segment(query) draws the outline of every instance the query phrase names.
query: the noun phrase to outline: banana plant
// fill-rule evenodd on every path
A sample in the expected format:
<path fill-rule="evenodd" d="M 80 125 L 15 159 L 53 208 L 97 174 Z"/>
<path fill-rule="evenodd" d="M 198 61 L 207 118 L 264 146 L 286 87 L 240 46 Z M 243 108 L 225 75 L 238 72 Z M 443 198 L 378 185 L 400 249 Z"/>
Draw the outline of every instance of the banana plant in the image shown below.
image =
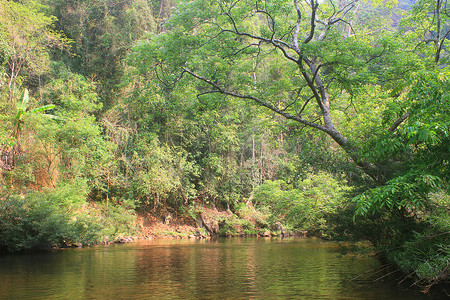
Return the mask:
<path fill-rule="evenodd" d="M 19 138 L 21 131 L 21 124 L 24 123 L 24 119 L 28 114 L 32 114 L 46 111 L 52 109 L 56 107 L 55 105 L 45 105 L 28 111 L 29 96 L 29 92 L 26 88 L 23 93 L 22 100 L 17 104 L 15 116 L 13 120 L 13 130 L 8 140 L 10 140 L 0 148 L 0 168 L 6 170 L 12 170 L 15 165 L 15 158 L 21 151 L 20 149 Z M 61 119 L 55 115 L 43 114 L 46 116 L 53 119 Z"/>
<path fill-rule="evenodd" d="M 42 112 L 53 109 L 57 106 L 52 104 L 42 106 L 28 111 L 29 95 L 28 89 L 25 89 L 23 93 L 22 101 L 17 104 L 17 110 L 16 114 L 14 118 L 13 129 L 12 137 L 17 140 L 21 131 L 21 125 L 24 121 L 23 120 L 27 114 L 32 114 Z M 48 117 L 54 119 L 59 119 L 58 117 L 53 115 L 46 114 L 44 115 Z"/>

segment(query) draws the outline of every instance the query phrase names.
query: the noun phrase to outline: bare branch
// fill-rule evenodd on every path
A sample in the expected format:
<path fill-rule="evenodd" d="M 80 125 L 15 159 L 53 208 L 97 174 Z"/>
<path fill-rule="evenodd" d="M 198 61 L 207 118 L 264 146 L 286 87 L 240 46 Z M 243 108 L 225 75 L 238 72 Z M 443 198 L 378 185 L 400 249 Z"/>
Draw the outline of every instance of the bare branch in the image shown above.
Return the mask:
<path fill-rule="evenodd" d="M 221 34 L 226 33 L 231 33 L 240 36 L 244 36 L 252 38 L 264 43 L 271 44 L 278 49 L 282 51 L 283 55 L 288 59 L 292 61 L 297 63 L 297 59 L 293 57 L 289 54 L 285 48 L 287 48 L 291 50 L 295 50 L 292 46 L 285 42 L 279 39 L 275 39 L 273 38 L 269 39 L 259 36 L 251 34 L 244 32 L 240 32 L 235 26 L 234 30 L 226 29 L 225 29 L 220 25 L 215 22 L 208 21 L 204 23 L 212 24 L 216 26 L 220 29 L 220 32 L 210 39 L 213 39 L 218 38 Z M 231 15 L 230 15 L 226 13 L 228 17 L 232 19 Z M 260 46 L 261 42 L 257 45 Z"/>
<path fill-rule="evenodd" d="M 333 7 L 333 15 L 332 13 L 331 17 L 335 15 L 336 15 L 336 7 L 333 0 L 328 1 L 330 2 L 330 3 Z"/>
<path fill-rule="evenodd" d="M 300 96 L 300 94 L 304 87 L 308 86 L 306 85 L 304 85 L 300 87 L 295 93 L 296 94 L 294 100 L 283 109 L 283 111 L 286 111 L 288 108 L 296 103 L 297 103 L 298 100 Z"/>
<path fill-rule="evenodd" d="M 154 72 L 158 81 L 160 81 L 165 87 L 170 88 L 171 88 L 177 84 L 177 82 L 181 80 L 182 79 L 185 72 L 184 71 L 176 78 L 171 82 L 170 82 L 165 78 L 161 78 L 158 72 L 158 66 L 161 70 L 161 73 L 163 73 L 162 70 L 162 65 L 158 64 L 154 66 Z"/>
<path fill-rule="evenodd" d="M 348 3 L 335 14 L 335 16 L 341 15 L 340 16 L 339 18 L 343 19 L 342 18 L 356 5 L 354 4 L 360 0 L 355 0 Z"/>
<path fill-rule="evenodd" d="M 158 64 L 154 66 L 154 72 L 158 81 L 159 81 L 166 86 L 170 86 L 170 83 L 166 80 L 164 79 L 166 78 L 161 78 L 158 71 L 158 68 L 159 66 L 161 70 L 162 68 L 163 67 L 159 64 Z"/>
<path fill-rule="evenodd" d="M 314 79 L 311 79 L 304 68 L 302 62 L 299 63 L 300 70 L 308 86 L 312 92 L 322 112 L 326 111 L 323 105 L 321 96 L 314 84 Z M 312 62 L 310 61 L 305 61 L 308 65 L 309 68 L 314 72 L 316 71 L 312 68 Z M 303 61 L 304 60 L 306 58 L 302 57 Z"/>
<path fill-rule="evenodd" d="M 247 49 L 251 47 L 256 46 L 260 47 L 260 46 L 259 42 L 258 44 L 251 43 L 253 44 L 250 44 L 238 50 L 230 56 L 234 56 Z"/>
<path fill-rule="evenodd" d="M 275 35 L 275 21 L 271 14 L 266 11 L 257 9 L 256 12 L 256 13 L 260 13 L 266 15 L 270 20 L 270 22 L 268 22 L 268 26 L 269 28 L 272 32 L 271 40 L 273 40 Z"/>
<path fill-rule="evenodd" d="M 448 30 L 446 34 L 437 42 L 437 47 L 435 57 L 435 62 L 438 63 L 440 59 L 440 53 L 442 50 L 443 45 L 447 37 L 450 33 L 450 30 Z"/>
<path fill-rule="evenodd" d="M 351 27 L 351 24 L 345 20 L 344 19 L 345 15 L 353 9 L 355 5 L 355 3 L 359 1 L 360 0 L 355 0 L 348 3 L 343 7 L 337 11 L 335 6 L 333 2 L 331 1 L 330 1 L 333 7 L 333 12 L 330 17 L 328 17 L 326 21 L 320 19 L 316 17 L 316 22 L 321 24 L 325 26 L 325 30 L 317 39 L 322 40 L 326 35 L 331 26 L 339 22 L 343 22 L 347 24 Z"/>
<path fill-rule="evenodd" d="M 223 8 L 221 3 L 219 1 L 219 5 L 223 13 L 224 14 L 229 18 L 235 31 L 238 31 L 237 26 L 235 22 L 233 17 L 231 15 L 231 10 L 234 5 L 231 6 L 228 11 L 224 11 L 226 10 Z"/>
<path fill-rule="evenodd" d="M 204 95 L 211 94 L 219 92 L 220 91 L 214 90 L 209 90 L 211 91 L 207 91 L 196 95 L 196 96 L 199 100 L 199 96 L 200 97 Z"/>
<path fill-rule="evenodd" d="M 294 62 L 297 62 L 297 59 L 289 55 L 289 54 L 285 48 L 294 49 L 289 45 L 285 42 L 277 39 L 269 39 L 243 32 L 236 31 L 225 29 L 221 32 L 226 32 L 236 34 L 236 35 L 249 37 L 253 39 L 259 40 L 268 44 L 272 44 L 275 47 L 282 51 L 283 55 L 288 59 Z"/>
<path fill-rule="evenodd" d="M 314 96 L 312 96 L 308 98 L 305 102 L 301 109 L 297 114 L 297 115 L 301 116 L 302 112 L 303 112 L 307 105 L 310 101 L 310 100 L 314 98 Z"/>

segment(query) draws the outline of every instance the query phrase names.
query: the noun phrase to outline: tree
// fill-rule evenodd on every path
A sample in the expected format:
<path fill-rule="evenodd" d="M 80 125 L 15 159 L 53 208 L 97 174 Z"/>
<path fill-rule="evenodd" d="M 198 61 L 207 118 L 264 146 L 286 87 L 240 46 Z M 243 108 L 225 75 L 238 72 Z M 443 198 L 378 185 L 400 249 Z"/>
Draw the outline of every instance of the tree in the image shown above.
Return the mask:
<path fill-rule="evenodd" d="M 9 91 L 8 98 L 12 105 L 17 93 L 17 89 L 22 84 L 24 77 L 28 77 L 28 81 L 33 77 L 41 75 L 48 70 L 50 61 L 49 54 L 50 49 L 61 48 L 65 47 L 68 41 L 58 32 L 52 30 L 52 26 L 55 20 L 54 17 L 44 14 L 44 6 L 38 2 L 34 1 L 25 1 L 19 3 L 12 1 L 0 0 L 0 54 L 1 60 L 5 62 L 6 66 L 4 71 L 7 77 L 6 85 Z"/>
<path fill-rule="evenodd" d="M 53 30 L 52 26 L 55 19 L 45 13 L 45 6 L 35 1 L 23 1 L 19 2 L 0 0 L 0 108 L 1 120 L 0 149 L 1 155 L 0 162 L 5 170 L 14 168 L 15 156 L 20 155 L 21 150 L 17 143 L 23 119 L 27 113 L 39 112 L 51 109 L 51 106 L 41 104 L 38 108 L 32 108 L 33 104 L 29 104 L 28 90 L 24 86 L 31 88 L 41 87 L 41 76 L 49 70 L 51 50 L 64 48 L 68 42 L 61 34 Z"/>
<path fill-rule="evenodd" d="M 314 0 L 304 2 L 292 1 L 193 1 L 180 4 L 169 21 L 166 32 L 135 48 L 135 55 L 146 70 L 153 70 L 166 86 L 174 85 L 187 76 L 198 81 L 197 89 L 200 97 L 209 97 L 213 94 L 220 94 L 253 102 L 304 126 L 324 132 L 346 151 L 356 164 L 378 184 L 382 184 L 391 177 L 375 162 L 368 163 L 359 155 L 358 134 L 338 127 L 334 115 L 345 110 L 344 106 L 352 106 L 355 98 L 363 99 L 361 109 L 372 99 L 365 99 L 364 93 L 370 88 L 372 94 L 381 93 L 374 98 L 395 100 L 394 91 L 401 92 L 409 73 L 422 67 L 415 53 L 402 51 L 407 42 L 386 24 L 365 26 L 351 13 L 357 4 L 356 0 L 339 2 L 329 1 L 321 3 Z M 407 116 L 402 115 L 384 130 L 395 131 Z M 350 135 L 343 135 L 344 130 Z"/>
<path fill-rule="evenodd" d="M 53 13 L 57 18 L 56 26 L 74 41 L 72 49 L 73 55 L 67 55 L 63 58 L 75 71 L 98 82 L 98 91 L 105 108 L 110 107 L 120 91 L 119 86 L 123 70 L 122 61 L 134 42 L 144 34 L 154 32 L 156 27 L 152 1 L 148 0 L 114 1 L 97 0 L 92 1 L 45 0 L 53 9 Z"/>
<path fill-rule="evenodd" d="M 450 13 L 447 6 L 447 1 L 439 0 L 420 0 L 413 5 L 411 14 L 406 17 L 401 23 L 402 26 L 415 28 L 418 40 L 425 44 L 432 44 L 434 48 L 433 54 L 435 63 L 448 63 L 448 50 L 445 49 L 448 47 L 448 41 L 450 38 Z"/>
<path fill-rule="evenodd" d="M 401 109 L 407 112 L 408 116 L 403 127 L 395 132 L 388 132 L 367 143 L 365 151 L 367 160 L 383 161 L 387 164 L 393 164 L 396 169 L 395 174 L 385 185 L 368 190 L 354 199 L 358 203 L 356 213 L 360 215 L 381 211 L 385 208 L 401 210 L 406 208 L 409 214 L 419 214 L 425 211 L 434 211 L 436 204 L 429 200 L 432 193 L 441 192 L 448 193 L 450 148 L 450 122 L 449 118 L 450 110 L 449 92 L 450 88 L 449 71 L 437 71 L 420 73 L 411 79 L 411 89 L 407 98 L 403 101 Z M 392 121 L 388 109 L 385 113 L 385 121 Z M 402 164 L 395 163 L 400 160 Z"/>

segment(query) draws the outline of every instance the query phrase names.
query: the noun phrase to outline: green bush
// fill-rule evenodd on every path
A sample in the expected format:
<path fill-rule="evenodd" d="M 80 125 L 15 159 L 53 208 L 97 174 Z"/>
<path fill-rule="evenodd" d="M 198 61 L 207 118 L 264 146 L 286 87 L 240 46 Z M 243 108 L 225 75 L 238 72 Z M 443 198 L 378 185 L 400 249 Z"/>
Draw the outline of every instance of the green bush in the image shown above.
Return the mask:
<path fill-rule="evenodd" d="M 256 235 L 258 232 L 258 230 L 253 222 L 249 220 L 239 218 L 237 215 L 233 215 L 226 217 L 219 219 L 219 236 L 243 236 Z"/>
<path fill-rule="evenodd" d="M 406 274 L 408 274 L 414 280 L 416 285 L 421 287 L 426 291 L 432 286 L 439 283 L 448 282 L 450 262 L 450 216 L 445 208 L 432 214 L 425 222 L 428 226 L 420 233 L 416 233 L 413 239 L 406 242 L 400 247 L 387 251 L 388 258 L 396 264 Z"/>
<path fill-rule="evenodd" d="M 58 188 L 41 192 L 30 192 L 24 195 L 11 194 L 0 197 L 0 249 L 12 252 L 32 249 L 43 250 L 48 250 L 54 247 L 61 247 L 75 245 L 87 245 L 113 239 L 119 235 L 127 235 L 132 233 L 133 215 L 123 207 L 118 207 L 111 205 L 101 204 L 96 207 L 90 206 L 85 200 L 86 194 L 83 189 L 86 184 L 73 184 L 62 186 Z"/>
<path fill-rule="evenodd" d="M 273 226 L 276 222 L 280 222 L 288 229 L 294 229 L 311 231 L 325 235 L 328 228 L 328 223 L 327 218 L 341 208 L 346 199 L 346 194 L 350 189 L 345 182 L 341 182 L 333 178 L 331 174 L 321 173 L 309 175 L 306 179 L 297 183 L 297 188 L 293 188 L 292 186 L 281 180 L 273 181 L 267 181 L 262 185 L 255 189 L 253 202 L 258 210 L 263 211 L 269 211 L 269 223 Z"/>

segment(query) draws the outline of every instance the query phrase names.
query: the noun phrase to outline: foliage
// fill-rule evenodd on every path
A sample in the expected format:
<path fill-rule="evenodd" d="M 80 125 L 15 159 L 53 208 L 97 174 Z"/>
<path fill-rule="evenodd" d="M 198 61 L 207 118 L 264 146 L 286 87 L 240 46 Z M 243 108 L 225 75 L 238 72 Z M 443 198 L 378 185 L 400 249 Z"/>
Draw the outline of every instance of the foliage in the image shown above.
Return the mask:
<path fill-rule="evenodd" d="M 448 37 L 450 33 L 450 16 L 447 9 L 447 3 L 442 1 L 424 0 L 420 0 L 415 2 L 411 9 L 411 13 L 406 15 L 402 20 L 400 25 L 404 28 L 414 28 L 415 32 L 414 33 L 421 44 L 420 46 L 428 48 L 426 53 L 431 56 L 434 56 L 435 63 L 448 64 L 449 58 L 448 51 L 444 50 L 448 47 Z"/>
<path fill-rule="evenodd" d="M 256 208 L 261 207 L 267 207 L 271 215 L 270 219 L 271 223 L 282 222 L 286 227 L 301 230 L 306 230 L 319 233 L 326 235 L 326 231 L 329 226 L 326 218 L 337 211 L 345 200 L 346 194 L 350 189 L 327 173 L 320 173 L 315 175 L 311 174 L 305 179 L 298 183 L 296 188 L 292 188 L 282 180 L 273 181 L 267 181 L 262 185 L 255 189 L 253 200 Z"/>
<path fill-rule="evenodd" d="M 139 0 L 114 2 L 102 0 L 86 1 L 49 0 L 45 2 L 52 8 L 52 12 L 58 20 L 56 24 L 61 31 L 74 42 L 71 50 L 73 55 L 63 55 L 61 59 L 76 72 L 90 78 L 95 78 L 98 83 L 97 93 L 101 96 L 105 107 L 111 107 L 120 93 L 117 88 L 124 70 L 122 66 L 122 60 L 125 56 L 130 46 L 146 32 L 154 32 L 156 28 L 155 19 L 153 15 L 153 1 Z"/>
<path fill-rule="evenodd" d="M 131 161 L 130 170 L 134 175 L 131 180 L 134 196 L 140 201 L 142 205 L 149 205 L 153 207 L 171 205 L 174 207 L 179 207 L 194 195 L 195 191 L 189 181 L 190 176 L 195 176 L 197 171 L 196 166 L 186 160 L 186 153 L 181 149 L 172 148 L 160 144 L 156 138 L 155 140 L 151 140 L 146 144 L 134 145 L 137 146 Z"/>
<path fill-rule="evenodd" d="M 241 202 L 237 204 L 235 208 L 236 214 L 238 216 L 242 219 L 250 221 L 254 223 L 255 227 L 261 230 L 268 229 L 270 224 L 269 223 L 270 214 L 269 210 L 261 207 L 258 209 L 254 208 L 250 201 L 245 202 Z"/>
<path fill-rule="evenodd" d="M 234 215 L 230 218 L 225 218 L 219 222 L 220 229 L 218 234 L 221 236 L 236 236 L 243 235 L 245 236 L 250 235 L 254 235 L 258 233 L 258 229 L 256 227 L 254 223 L 249 220 L 239 218 Z"/>
<path fill-rule="evenodd" d="M 6 65 L 5 73 L 8 74 L 8 99 L 10 103 L 15 99 L 16 89 L 21 86 L 24 79 L 30 80 L 32 77 L 41 75 L 49 69 L 50 55 L 49 56 L 50 49 L 61 49 L 67 46 L 68 40 L 60 33 L 52 29 L 55 18 L 46 14 L 44 5 L 38 1 L 12 1 L 2 0 L 0 3 L 0 39 L 2 63 Z"/>
<path fill-rule="evenodd" d="M 393 167 L 392 178 L 383 185 L 368 190 L 355 198 L 356 208 L 356 216 L 381 215 L 388 216 L 395 229 L 404 226 L 404 220 L 409 219 L 407 230 L 395 231 L 383 241 L 377 241 L 377 245 L 386 249 L 389 258 L 404 272 L 414 278 L 416 284 L 426 291 L 434 285 L 448 281 L 449 255 L 448 251 L 449 237 L 448 216 L 450 204 L 448 200 L 449 164 L 449 115 L 450 111 L 448 71 L 444 69 L 433 72 L 425 72 L 418 74 L 411 79 L 411 89 L 404 101 L 392 105 L 385 113 L 385 118 L 398 117 L 407 114 L 408 118 L 395 130 L 368 143 L 372 150 L 367 150 L 367 155 L 375 161 L 389 163 L 393 157 L 401 157 L 401 164 L 397 163 Z"/>
<path fill-rule="evenodd" d="M 450 112 L 449 99 L 449 84 L 448 75 L 442 71 L 434 73 L 427 72 L 416 76 L 412 81 L 412 87 L 407 99 L 400 106 L 393 109 L 398 116 L 406 112 L 409 116 L 405 123 L 396 131 L 380 137 L 367 144 L 373 149 L 366 152 L 369 157 L 375 157 L 378 162 L 386 161 L 387 164 L 394 156 L 401 157 L 401 163 L 395 166 L 395 175 L 384 185 L 367 191 L 356 198 L 357 206 L 356 214 L 363 215 L 383 209 L 385 205 L 389 210 L 405 208 L 410 211 L 426 209 L 429 203 L 429 193 L 447 189 L 449 178 L 449 128 L 449 121 L 448 116 Z M 389 110 L 386 115 L 393 114 Z"/>
<path fill-rule="evenodd" d="M 47 101 L 56 105 L 54 115 L 60 118 L 57 122 L 46 120 L 42 118 L 35 122 L 36 153 L 41 156 L 46 168 L 46 173 L 51 177 L 58 176 L 60 181 L 70 181 L 76 178 L 86 178 L 91 189 L 102 190 L 107 183 L 105 178 L 109 168 L 114 168 L 112 157 L 113 144 L 105 140 L 102 134 L 102 130 L 95 119 L 94 113 L 98 112 L 102 106 L 95 91 L 94 83 L 88 81 L 81 75 L 72 73 L 62 66 L 55 65 L 44 94 Z M 52 184 L 56 184 L 55 177 Z"/>
<path fill-rule="evenodd" d="M 18 251 L 31 249 L 48 250 L 53 246 L 87 245 L 103 241 L 108 238 L 112 240 L 116 235 L 131 234 L 131 223 L 133 218 L 129 211 L 122 208 L 114 208 L 106 206 L 102 209 L 95 209 L 86 204 L 86 184 L 81 183 L 62 186 L 56 189 L 39 192 L 31 192 L 24 195 L 4 194 L 0 200 L 0 248 L 10 251 Z"/>
<path fill-rule="evenodd" d="M 27 113 L 31 113 L 31 114 L 53 109 L 57 106 L 53 105 L 46 105 L 33 109 L 28 112 L 27 112 L 28 108 L 29 98 L 29 93 L 27 89 L 25 89 L 23 93 L 22 101 L 18 103 L 16 117 L 15 115 L 14 120 L 13 127 L 14 125 L 13 134 L 14 139 L 18 139 L 21 129 L 21 124 L 25 121 L 22 119 L 24 119 Z M 46 115 L 49 116 L 53 116 L 51 115 Z"/>
<path fill-rule="evenodd" d="M 236 215 L 221 221 L 221 234 L 256 234 L 258 228 L 278 227 L 280 221 L 288 229 L 304 230 L 335 238 L 367 239 L 387 252 L 389 257 L 424 286 L 446 278 L 445 265 L 448 261 L 446 208 L 448 204 L 449 127 L 448 14 L 441 1 L 419 0 L 408 12 L 396 7 L 396 1 L 347 1 L 337 4 L 332 1 L 199 1 L 69 1 L 65 0 L 19 1 L 0 0 L 0 125 L 1 163 L 14 156 L 14 163 L 3 169 L 0 178 L 3 196 L 0 200 L 0 244 L 11 251 L 60 244 L 87 244 L 130 233 L 133 205 L 165 210 L 169 207 L 179 211 L 200 202 L 233 211 Z M 9 152 L 15 138 L 21 141 L 20 151 Z M 53 118 L 35 112 L 51 111 Z"/>
<path fill-rule="evenodd" d="M 444 207 L 438 208 L 424 221 L 427 226 L 424 231 L 415 234 L 413 238 L 403 244 L 400 248 L 389 250 L 387 255 L 390 260 L 396 263 L 403 272 L 414 279 L 414 284 L 418 286 L 426 293 L 435 284 L 448 282 L 448 268 L 450 264 L 450 221 L 448 208 L 450 204 L 448 195 L 446 197 Z M 438 195 L 444 199 L 443 195 Z"/>

